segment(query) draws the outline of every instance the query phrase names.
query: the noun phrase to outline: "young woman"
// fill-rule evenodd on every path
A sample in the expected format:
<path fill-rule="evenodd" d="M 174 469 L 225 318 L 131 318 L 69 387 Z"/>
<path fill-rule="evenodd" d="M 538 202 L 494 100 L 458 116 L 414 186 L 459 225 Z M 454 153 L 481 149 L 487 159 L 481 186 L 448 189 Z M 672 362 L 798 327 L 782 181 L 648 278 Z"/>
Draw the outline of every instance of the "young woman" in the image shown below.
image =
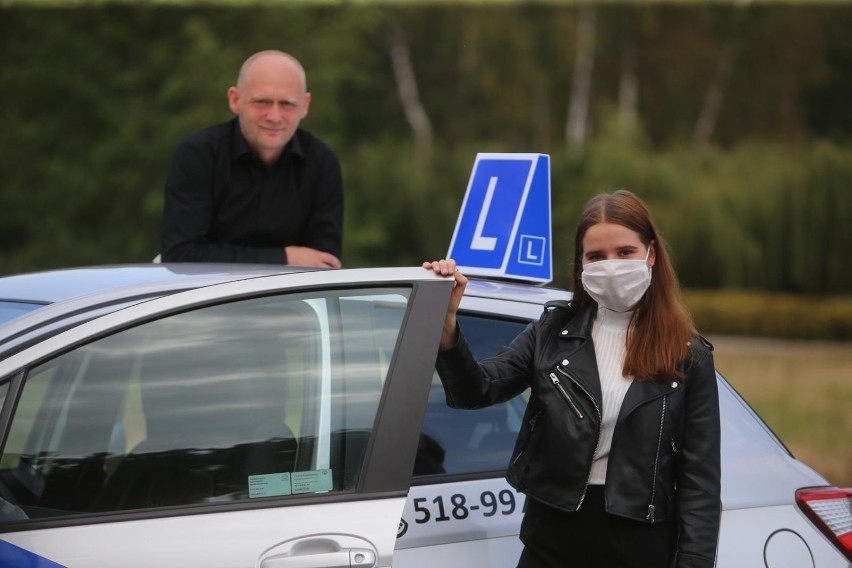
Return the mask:
<path fill-rule="evenodd" d="M 711 345 L 696 333 L 691 317 L 679 299 L 678 282 L 665 247 L 643 202 L 628 190 L 594 196 L 585 206 L 576 229 L 571 302 L 548 304 L 543 314 L 495 357 L 475 362 L 455 317 L 467 281 L 451 259 L 423 263 L 425 268 L 456 279 L 447 313 L 437 365 L 450 406 L 477 409 L 506 400 L 530 388 L 530 398 L 507 473 L 509 483 L 529 497 L 520 536 L 524 546 L 518 567 L 599 568 L 712 568 L 715 562 L 720 516 L 720 430 L 718 396 Z"/>

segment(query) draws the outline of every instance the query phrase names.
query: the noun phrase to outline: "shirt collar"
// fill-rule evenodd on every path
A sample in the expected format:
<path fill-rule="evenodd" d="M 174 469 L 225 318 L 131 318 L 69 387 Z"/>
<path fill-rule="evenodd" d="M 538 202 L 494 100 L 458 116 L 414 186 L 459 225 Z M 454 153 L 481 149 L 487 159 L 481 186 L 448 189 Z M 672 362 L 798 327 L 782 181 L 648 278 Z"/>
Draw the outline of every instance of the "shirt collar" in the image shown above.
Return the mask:
<path fill-rule="evenodd" d="M 244 138 L 239 127 L 238 117 L 232 118 L 232 130 L 231 134 L 232 142 L 232 153 L 231 157 L 232 161 L 237 160 L 247 155 L 253 155 L 253 152 Z M 301 128 L 298 128 L 285 148 L 279 161 L 286 160 L 290 154 L 296 156 L 303 160 L 304 156 L 304 151 L 300 139 Z"/>

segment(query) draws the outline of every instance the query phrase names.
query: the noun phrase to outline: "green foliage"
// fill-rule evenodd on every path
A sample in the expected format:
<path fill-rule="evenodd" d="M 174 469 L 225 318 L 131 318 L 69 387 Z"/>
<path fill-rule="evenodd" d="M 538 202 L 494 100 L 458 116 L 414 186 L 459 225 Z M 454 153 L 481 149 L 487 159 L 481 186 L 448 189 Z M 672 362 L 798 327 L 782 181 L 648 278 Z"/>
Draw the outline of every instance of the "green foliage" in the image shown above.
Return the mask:
<path fill-rule="evenodd" d="M 110 6 L 84 10 L 30 11 L 4 13 L 4 54 L 19 65 L 6 64 L 0 67 L 0 79 L 11 103 L 0 110 L 0 118 L 8 127 L 0 141 L 0 172 L 4 185 L 0 195 L 0 223 L 5 243 L 1 266 L 6 273 L 42 267 L 149 260 L 156 254 L 163 176 L 177 139 L 211 119 L 210 92 L 223 92 L 229 82 L 212 62 L 225 61 L 232 71 L 241 60 L 220 43 L 202 20 L 177 12 Z M 112 25 L 110 21 L 129 21 L 133 22 L 129 29 Z M 139 36 L 149 38 L 149 42 L 138 42 Z M 226 115 L 217 109 L 219 120 Z"/>
<path fill-rule="evenodd" d="M 403 144 L 391 140 L 372 144 L 362 144 L 351 154 L 345 157 L 342 165 L 347 186 L 345 230 L 349 236 L 344 243 L 344 263 L 349 266 L 417 265 L 424 260 L 443 257 L 447 253 L 469 174 L 472 154 L 438 150 L 433 157 L 434 167 L 421 172 L 414 161 L 412 143 Z"/>
<path fill-rule="evenodd" d="M 852 341 L 852 296 L 823 296 L 726 290 L 689 290 L 684 293 L 684 298 L 700 331 L 705 334 L 723 334 L 816 340 Z"/>
<path fill-rule="evenodd" d="M 0 6 L 0 80 L 5 92 L 0 112 L 0 274 L 71 265 L 149 261 L 158 251 L 163 184 L 174 147 L 188 132 L 229 118 L 225 95 L 246 55 L 270 47 L 295 53 L 306 66 L 314 103 L 304 125 L 336 148 L 342 160 L 346 189 L 344 261 L 347 266 L 411 264 L 446 254 L 476 152 L 543 152 L 551 155 L 555 282 L 565 286 L 576 214 L 592 194 L 625 186 L 648 200 L 686 288 L 724 288 L 818 294 L 848 294 L 852 270 L 844 254 L 852 245 L 852 149 L 845 114 L 832 121 L 840 100 L 849 100 L 847 58 L 852 51 L 852 10 L 847 7 L 754 6 L 735 29 L 731 5 L 602 5 L 598 11 L 591 140 L 582 148 L 565 149 L 563 141 L 575 52 L 576 6 L 552 3 L 447 4 L 369 3 L 246 3 L 242 6 L 107 3 L 68 7 Z M 434 148 L 428 163 L 415 162 L 412 136 L 400 104 L 389 53 L 388 31 L 399 25 L 408 40 L 421 100 L 434 129 Z M 741 47 L 728 83 L 715 145 L 693 147 L 690 136 L 711 77 L 735 30 Z M 630 46 L 635 50 L 639 93 L 638 124 L 628 130 L 616 119 L 622 56 Z"/>
<path fill-rule="evenodd" d="M 583 202 L 595 193 L 626 187 L 645 199 L 675 259 L 675 264 L 686 288 L 726 288 L 838 294 L 850 291 L 850 266 L 843 253 L 852 245 L 852 193 L 845 188 L 852 187 L 852 149 L 827 142 L 807 145 L 752 141 L 728 149 L 677 147 L 662 151 L 652 149 L 640 133 L 631 138 L 619 134 L 611 115 L 600 118 L 604 126 L 583 156 L 556 156 L 553 177 L 556 233 L 571 234 L 575 217 Z"/>

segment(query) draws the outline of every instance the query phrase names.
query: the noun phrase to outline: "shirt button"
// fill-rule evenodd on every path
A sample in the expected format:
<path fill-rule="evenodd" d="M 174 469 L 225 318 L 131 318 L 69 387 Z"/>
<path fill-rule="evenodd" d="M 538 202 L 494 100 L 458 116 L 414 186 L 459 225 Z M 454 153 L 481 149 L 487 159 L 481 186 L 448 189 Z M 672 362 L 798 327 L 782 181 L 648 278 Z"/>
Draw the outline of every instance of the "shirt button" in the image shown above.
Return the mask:
<path fill-rule="evenodd" d="M 563 366 L 568 366 L 569 364 L 569 360 L 565 359 L 561 361 Z"/>
<path fill-rule="evenodd" d="M 565 336 L 566 335 L 568 334 L 567 330 L 563 330 L 562 332 L 561 330 L 561 335 Z"/>

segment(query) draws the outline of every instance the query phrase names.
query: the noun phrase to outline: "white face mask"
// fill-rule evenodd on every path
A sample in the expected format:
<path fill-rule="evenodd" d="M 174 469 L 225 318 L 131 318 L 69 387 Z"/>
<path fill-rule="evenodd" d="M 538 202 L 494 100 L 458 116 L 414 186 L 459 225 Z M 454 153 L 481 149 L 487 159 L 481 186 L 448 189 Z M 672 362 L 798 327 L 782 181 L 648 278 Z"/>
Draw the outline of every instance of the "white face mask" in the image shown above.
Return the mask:
<path fill-rule="evenodd" d="M 625 312 L 630 310 L 640 301 L 650 285 L 652 272 L 647 265 L 648 254 L 644 260 L 626 259 L 618 259 L 598 261 L 584 265 L 581 275 L 581 280 L 584 288 L 595 301 L 602 307 L 618 312 Z"/>

